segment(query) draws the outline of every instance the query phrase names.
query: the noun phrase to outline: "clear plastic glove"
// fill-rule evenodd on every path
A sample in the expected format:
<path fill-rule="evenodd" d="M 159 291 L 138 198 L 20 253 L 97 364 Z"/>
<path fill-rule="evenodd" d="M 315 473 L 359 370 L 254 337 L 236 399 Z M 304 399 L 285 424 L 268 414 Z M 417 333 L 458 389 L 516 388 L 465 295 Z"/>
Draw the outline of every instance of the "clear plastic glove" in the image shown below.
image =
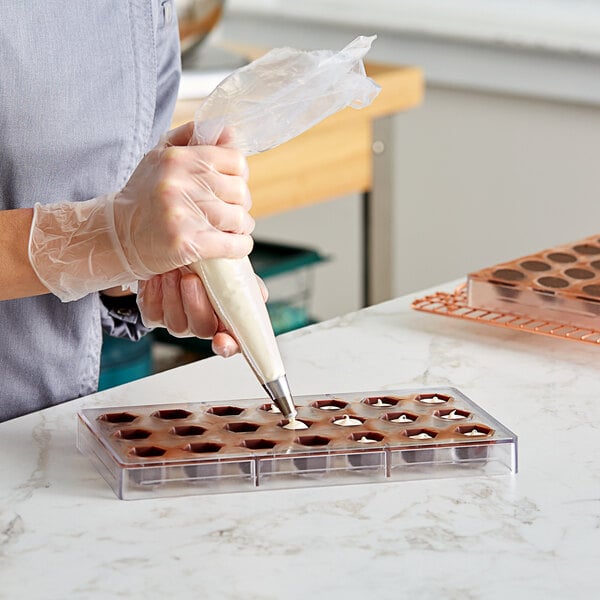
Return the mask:
<path fill-rule="evenodd" d="M 247 184 L 247 163 L 242 154 L 236 150 L 219 146 L 187 146 L 194 128 L 191 123 L 172 131 L 143 159 L 122 191 L 83 202 L 66 202 L 48 205 L 36 204 L 29 243 L 29 260 L 43 284 L 63 301 L 76 300 L 91 292 L 150 278 L 205 258 L 225 257 L 238 258 L 246 256 L 251 250 L 254 221 L 248 212 L 251 202 Z"/>
<path fill-rule="evenodd" d="M 155 276 L 148 280 L 140 282 L 137 299 L 144 325 L 148 327 L 165 327 L 172 336 L 181 338 L 194 336 L 199 338 L 212 339 L 212 349 L 216 354 L 227 357 L 239 352 L 240 348 L 234 338 L 227 331 L 215 313 L 200 279 L 193 273 L 184 268 Z M 267 299 L 267 290 L 261 279 L 257 277 L 263 300 Z"/>
<path fill-rule="evenodd" d="M 368 106 L 379 92 L 379 86 L 367 76 L 362 60 L 376 37 L 357 37 L 340 52 L 324 51 L 303 51 L 290 48 L 274 49 L 259 59 L 239 69 L 226 78 L 200 105 L 195 114 L 195 130 L 193 142 L 199 144 L 214 144 L 227 130 L 230 144 L 249 156 L 277 146 L 305 131 L 326 117 L 347 106 L 358 108 Z M 218 258 L 201 260 L 189 265 L 202 279 L 211 301 L 220 319 L 238 342 L 248 362 L 262 384 L 273 382 L 286 375 L 266 308 L 256 285 L 253 269 L 248 258 L 236 259 Z"/>

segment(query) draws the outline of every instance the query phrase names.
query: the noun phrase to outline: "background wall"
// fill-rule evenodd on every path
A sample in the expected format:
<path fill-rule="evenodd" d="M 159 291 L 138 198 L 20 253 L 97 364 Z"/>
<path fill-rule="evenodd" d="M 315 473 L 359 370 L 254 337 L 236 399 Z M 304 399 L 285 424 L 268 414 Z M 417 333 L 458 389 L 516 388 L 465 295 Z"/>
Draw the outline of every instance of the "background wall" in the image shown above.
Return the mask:
<path fill-rule="evenodd" d="M 394 169 L 394 238 L 390 247 L 391 279 L 377 301 L 464 276 L 470 270 L 600 231 L 600 173 L 598 155 L 600 135 L 600 4 L 581 1 L 549 0 L 527 3 L 510 0 L 485 2 L 428 0 L 423 2 L 374 0 L 369 6 L 355 0 L 308 0 L 300 4 L 274 0 L 231 0 L 215 40 L 231 40 L 265 47 L 287 45 L 303 48 L 340 48 L 358 34 L 379 34 L 369 59 L 400 64 L 414 64 L 424 68 L 427 84 L 424 106 L 386 121 L 377 133 L 386 142 L 384 154 L 374 156 L 375 170 Z M 355 288 L 360 285 L 360 201 L 339 199 L 328 205 L 260 223 L 257 232 L 290 241 L 308 240 L 335 255 L 336 260 L 320 278 L 315 313 L 323 318 L 358 308 L 361 299 Z"/>
<path fill-rule="evenodd" d="M 405 113 L 395 121 L 395 136 L 410 142 L 396 144 L 396 154 L 399 197 L 396 204 L 395 229 L 398 233 L 391 251 L 395 258 L 393 295 L 403 294 L 461 276 L 473 270 L 550 246 L 600 232 L 600 110 L 592 106 L 429 85 L 425 104 L 418 110 Z"/>
<path fill-rule="evenodd" d="M 334 199 L 329 202 L 308 207 L 291 212 L 260 219 L 254 234 L 256 239 L 286 244 L 302 245 L 316 249 L 329 259 L 325 262 L 311 267 L 313 277 L 310 287 L 312 292 L 309 308 L 311 316 L 317 320 L 323 320 L 361 308 L 362 298 L 362 247 L 361 243 L 362 207 L 360 195 Z"/>

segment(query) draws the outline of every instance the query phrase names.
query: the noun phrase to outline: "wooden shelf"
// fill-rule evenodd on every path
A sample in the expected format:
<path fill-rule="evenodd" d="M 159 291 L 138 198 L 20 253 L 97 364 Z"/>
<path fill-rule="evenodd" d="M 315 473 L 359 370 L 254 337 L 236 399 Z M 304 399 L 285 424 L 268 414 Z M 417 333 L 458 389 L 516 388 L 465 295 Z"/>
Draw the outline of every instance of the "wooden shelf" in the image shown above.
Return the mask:
<path fill-rule="evenodd" d="M 347 108 L 329 117 L 308 131 L 278 147 L 249 158 L 250 174 L 250 188 L 253 200 L 252 214 L 256 218 L 262 217 L 329 200 L 336 197 L 370 190 L 372 186 L 372 123 L 375 119 L 415 107 L 421 103 L 424 89 L 422 73 L 419 68 L 368 63 L 366 67 L 367 72 L 382 88 L 380 93 L 370 106 L 360 110 Z M 173 121 L 173 127 L 193 119 L 194 111 L 198 104 L 197 100 L 178 101 Z"/>

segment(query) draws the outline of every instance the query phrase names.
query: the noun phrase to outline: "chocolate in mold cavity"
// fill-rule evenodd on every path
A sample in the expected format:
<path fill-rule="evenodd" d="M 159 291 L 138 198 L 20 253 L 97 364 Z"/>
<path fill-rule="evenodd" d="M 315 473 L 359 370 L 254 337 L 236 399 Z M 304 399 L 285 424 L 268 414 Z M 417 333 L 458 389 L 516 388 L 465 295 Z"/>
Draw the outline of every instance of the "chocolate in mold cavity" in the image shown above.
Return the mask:
<path fill-rule="evenodd" d="M 350 440 L 363 444 L 375 444 L 383 441 L 385 437 L 384 435 L 378 432 L 370 431 L 359 431 L 351 434 L 349 437 Z"/>
<path fill-rule="evenodd" d="M 243 441 L 240 445 L 246 448 L 253 450 L 262 450 L 271 449 L 275 447 L 279 442 L 275 440 L 264 438 L 257 439 L 248 439 Z"/>
<path fill-rule="evenodd" d="M 294 458 L 293 463 L 298 470 L 317 474 L 322 473 L 326 470 L 329 460 L 329 454 L 318 454 L 318 450 L 325 447 L 330 443 L 331 439 L 323 436 L 300 436 L 294 441 L 303 446 L 316 448 L 316 454 L 311 456 L 310 454 Z"/>
<path fill-rule="evenodd" d="M 329 444 L 331 440 L 330 438 L 324 436 L 314 435 L 308 435 L 304 436 L 301 436 L 293 440 L 298 444 L 309 447 L 320 447 L 325 446 Z"/>
<path fill-rule="evenodd" d="M 594 272 L 587 269 L 579 268 L 569 268 L 564 271 L 564 274 L 574 279 L 584 280 L 593 278 L 597 275 Z"/>
<path fill-rule="evenodd" d="M 270 414 L 279 415 L 281 415 L 281 411 L 279 409 L 275 404 L 271 403 L 265 403 L 260 406 L 259 409 L 260 410 Z"/>
<path fill-rule="evenodd" d="M 294 465 L 298 471 L 303 471 L 308 473 L 321 474 L 326 471 L 329 460 L 329 455 L 308 455 L 303 457 L 298 457 L 293 459 Z"/>
<path fill-rule="evenodd" d="M 577 258 L 573 255 L 568 253 L 562 252 L 552 252 L 547 255 L 548 259 L 554 262 L 564 264 L 569 263 L 576 262 Z"/>
<path fill-rule="evenodd" d="M 486 460 L 488 456 L 488 445 L 475 445 L 477 446 L 468 445 L 454 448 L 454 451 L 457 459 L 461 461 L 478 462 Z"/>
<path fill-rule="evenodd" d="M 431 463 L 434 458 L 434 449 L 412 449 L 402 451 L 402 457 L 405 462 L 410 463 Z M 409 439 L 411 441 L 430 441 L 437 437 L 437 433 L 435 430 L 423 428 L 417 429 L 408 429 L 402 432 L 402 435 Z"/>
<path fill-rule="evenodd" d="M 114 424 L 126 423 L 130 423 L 139 417 L 128 412 L 120 412 L 118 413 L 110 413 L 104 414 L 98 417 L 98 420 Z"/>
<path fill-rule="evenodd" d="M 457 427 L 455 431 L 459 434 L 468 437 L 487 437 L 494 434 L 494 430 L 487 426 L 477 423 L 476 424 L 462 425 Z"/>
<path fill-rule="evenodd" d="M 591 296 L 595 297 L 600 298 L 600 285 L 598 284 L 594 284 L 590 285 L 587 285 L 582 288 L 582 291 L 588 295 Z"/>
<path fill-rule="evenodd" d="M 395 406 L 399 403 L 400 399 L 398 398 L 387 396 L 375 396 L 363 399 L 363 403 L 373 408 L 389 408 Z"/>
<path fill-rule="evenodd" d="M 300 430 L 305 430 L 309 428 L 313 425 L 313 421 L 310 421 L 306 419 L 300 419 L 297 418 L 293 419 L 285 419 L 279 422 L 278 425 L 280 428 L 291 431 Z"/>
<path fill-rule="evenodd" d="M 383 467 L 385 463 L 385 450 L 381 449 L 370 451 L 365 451 L 355 454 L 348 454 L 348 462 L 355 467 L 371 469 Z"/>
<path fill-rule="evenodd" d="M 152 432 L 143 429 L 137 428 L 132 428 L 128 429 L 122 429 L 115 432 L 114 436 L 121 439 L 128 440 L 137 440 L 146 439 L 152 435 Z"/>
<path fill-rule="evenodd" d="M 348 406 L 348 403 L 337 399 L 326 399 L 322 400 L 319 400 L 311 403 L 311 406 L 318 409 L 326 411 L 342 410 Z"/>
<path fill-rule="evenodd" d="M 350 464 L 356 467 L 365 467 L 374 468 L 382 466 L 384 462 L 384 453 L 380 447 L 380 451 L 364 451 L 360 453 L 348 455 L 348 460 Z M 377 432 L 369 431 L 361 431 L 353 433 L 350 437 L 351 440 L 364 446 L 365 448 L 379 444 L 385 439 L 384 435 Z"/>
<path fill-rule="evenodd" d="M 545 287 L 560 289 L 568 287 L 570 285 L 568 281 L 562 278 L 553 276 L 545 276 L 537 279 L 537 283 Z"/>
<path fill-rule="evenodd" d="M 229 431 L 236 433 L 243 433 L 254 432 L 258 430 L 260 426 L 259 424 L 248 422 L 232 422 L 225 425 L 224 428 Z"/>
<path fill-rule="evenodd" d="M 166 449 L 156 446 L 137 446 L 132 448 L 129 453 L 133 456 L 145 458 L 156 458 L 162 456 L 166 453 Z"/>
<path fill-rule="evenodd" d="M 217 477 L 221 472 L 221 465 L 219 461 L 212 461 L 196 464 L 184 465 L 183 470 L 187 477 L 194 480 L 201 480 L 202 478 Z M 218 452 L 224 445 L 214 442 L 192 442 L 183 448 L 190 453 L 209 456 Z"/>
<path fill-rule="evenodd" d="M 487 445 L 466 445 L 455 448 L 455 453 L 457 458 L 462 461 L 478 461 L 485 460 L 488 455 L 488 449 Z M 454 432 L 465 438 L 478 439 L 489 437 L 495 432 L 490 427 L 480 424 L 470 424 L 457 427 Z"/>
<path fill-rule="evenodd" d="M 401 435 L 413 440 L 425 441 L 435 439 L 439 433 L 436 430 L 427 428 L 414 428 L 412 429 L 407 429 L 402 432 Z"/>
<path fill-rule="evenodd" d="M 244 408 L 228 405 L 221 406 L 213 406 L 208 409 L 207 413 L 222 417 L 237 416 L 241 414 L 244 410 Z"/>
<path fill-rule="evenodd" d="M 415 398 L 416 401 L 426 405 L 435 405 L 449 403 L 452 399 L 452 397 L 448 395 L 439 393 L 424 393 L 422 394 L 418 394 Z"/>
<path fill-rule="evenodd" d="M 353 427 L 362 425 L 366 419 L 354 415 L 344 414 L 333 418 L 328 422 L 337 427 Z"/>
<path fill-rule="evenodd" d="M 185 419 L 192 415 L 192 412 L 182 409 L 163 409 L 152 413 L 152 417 L 163 420 L 174 420 Z"/>
<path fill-rule="evenodd" d="M 158 485 L 165 481 L 165 475 L 166 471 L 164 466 L 154 466 L 150 467 L 132 469 L 129 471 L 131 480 L 135 483 L 139 485 L 149 486 Z M 167 453 L 165 449 L 158 446 L 136 446 L 129 451 L 128 455 L 142 458 L 155 459 L 160 457 Z"/>
<path fill-rule="evenodd" d="M 541 272 L 551 270 L 552 266 L 542 261 L 536 260 L 526 260 L 522 262 L 521 261 L 520 266 L 528 271 Z"/>
<path fill-rule="evenodd" d="M 259 451 L 263 451 L 273 449 L 280 441 L 264 438 L 257 439 L 246 439 L 239 445 L 250 450 Z M 260 474 L 264 474 L 271 473 L 274 469 L 274 462 L 272 458 L 267 458 L 260 456 L 256 458 L 260 464 L 255 466 Z M 243 473 L 247 474 L 251 474 L 251 465 L 250 461 L 245 461 L 240 463 L 240 468 Z"/>
<path fill-rule="evenodd" d="M 197 454 L 216 453 L 224 447 L 223 444 L 218 443 L 214 442 L 192 442 L 185 446 L 185 450 L 192 453 Z"/>
<path fill-rule="evenodd" d="M 403 450 L 401 454 L 402 454 L 402 459 L 407 463 L 432 463 L 434 459 L 434 449 L 413 449 L 411 450 Z"/>
<path fill-rule="evenodd" d="M 446 421 L 453 421 L 469 419 L 472 416 L 471 413 L 465 410 L 457 409 L 441 409 L 443 410 L 438 410 L 433 413 L 435 417 L 442 419 Z"/>
<path fill-rule="evenodd" d="M 506 281 L 510 282 L 521 281 L 526 278 L 525 274 L 515 269 L 505 268 L 501 268 L 495 270 L 492 274 L 493 277 L 502 281 Z"/>
<path fill-rule="evenodd" d="M 573 247 L 573 250 L 579 254 L 586 255 L 595 255 L 600 254 L 600 247 L 589 244 L 580 244 Z"/>
<path fill-rule="evenodd" d="M 590 266 L 595 269 L 600 270 L 600 260 L 595 260 L 590 262 Z"/>
<path fill-rule="evenodd" d="M 515 282 L 523 281 L 526 277 L 524 273 L 516 269 L 506 268 L 500 268 L 493 271 L 488 281 L 495 286 L 495 292 L 501 297 L 510 300 L 517 298 L 521 292 L 515 286 Z"/>
<path fill-rule="evenodd" d="M 419 417 L 417 415 L 404 411 L 402 412 L 395 412 L 387 413 L 381 417 L 384 420 L 392 422 L 401 424 L 408 423 L 414 423 Z"/>
<path fill-rule="evenodd" d="M 184 426 L 179 426 L 173 427 L 170 431 L 171 434 L 182 437 L 197 436 L 204 434 L 207 430 L 203 427 L 195 425 L 186 425 Z"/>
<path fill-rule="evenodd" d="M 521 290 L 518 289 L 515 284 L 511 284 L 501 281 L 497 281 L 490 278 L 489 283 L 493 284 L 495 293 L 502 298 L 509 300 L 515 299 L 521 294 Z"/>

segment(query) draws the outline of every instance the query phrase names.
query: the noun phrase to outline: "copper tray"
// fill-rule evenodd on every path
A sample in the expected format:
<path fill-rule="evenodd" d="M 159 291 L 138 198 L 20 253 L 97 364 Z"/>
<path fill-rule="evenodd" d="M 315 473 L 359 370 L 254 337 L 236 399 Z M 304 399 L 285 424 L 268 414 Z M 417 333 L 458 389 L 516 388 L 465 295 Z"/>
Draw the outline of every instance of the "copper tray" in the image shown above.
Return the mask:
<path fill-rule="evenodd" d="M 596 344 L 600 344 L 600 331 L 592 329 L 578 327 L 553 320 L 547 320 L 470 306 L 467 299 L 466 283 L 462 283 L 451 293 L 439 291 L 413 301 L 411 308 L 424 312 L 452 317 L 500 327 L 544 335 L 556 338 Z"/>

